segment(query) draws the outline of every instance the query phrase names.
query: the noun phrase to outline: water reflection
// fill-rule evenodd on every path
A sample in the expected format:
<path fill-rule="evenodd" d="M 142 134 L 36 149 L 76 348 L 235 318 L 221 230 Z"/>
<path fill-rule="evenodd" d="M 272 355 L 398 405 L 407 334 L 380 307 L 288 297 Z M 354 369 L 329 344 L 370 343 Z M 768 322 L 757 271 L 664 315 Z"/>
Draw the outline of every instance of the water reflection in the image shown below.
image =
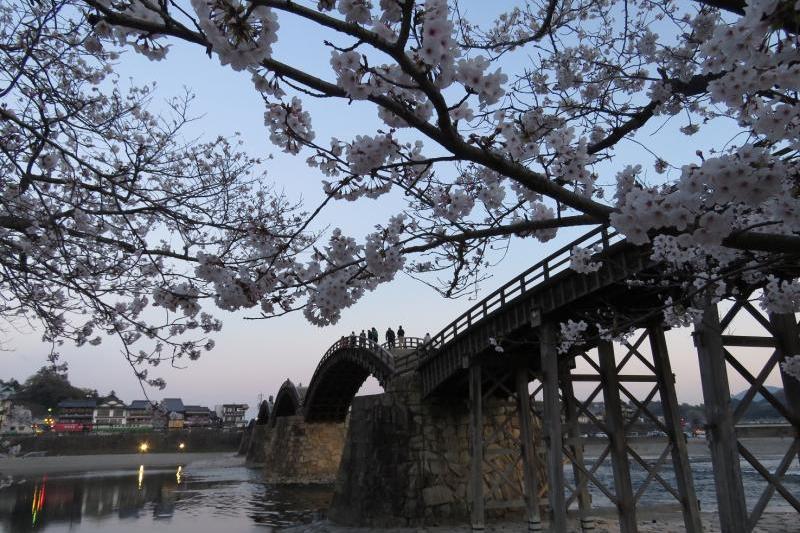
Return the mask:
<path fill-rule="evenodd" d="M 74 476 L 54 476 L 25 480 L 0 491 L 0 529 L 12 532 L 22 532 L 65 529 L 84 532 L 128 531 L 132 528 L 156 527 L 161 531 L 190 532 L 221 530 L 228 532 L 250 531 L 256 526 L 282 527 L 309 522 L 320 517 L 329 504 L 332 491 L 328 488 L 278 488 L 267 485 L 260 480 L 260 472 L 238 467 L 196 469 L 178 465 L 170 470 L 140 467 L 136 470 Z"/>

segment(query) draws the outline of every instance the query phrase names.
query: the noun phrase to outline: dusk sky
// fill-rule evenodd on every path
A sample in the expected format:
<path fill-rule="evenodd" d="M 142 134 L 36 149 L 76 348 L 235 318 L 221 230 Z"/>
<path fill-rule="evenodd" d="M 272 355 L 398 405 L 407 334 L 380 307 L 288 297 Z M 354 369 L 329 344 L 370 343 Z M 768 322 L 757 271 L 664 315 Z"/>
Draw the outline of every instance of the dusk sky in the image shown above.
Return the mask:
<path fill-rule="evenodd" d="M 423 284 L 400 273 L 394 283 L 383 285 L 350 309 L 345 310 L 339 324 L 324 329 L 308 324 L 300 313 L 269 320 L 244 320 L 255 313 L 225 313 L 208 308 L 224 321 L 223 331 L 215 336 L 216 348 L 195 362 L 185 362 L 186 369 L 173 369 L 163 365 L 150 372 L 167 380 L 165 391 L 150 390 L 151 398 L 182 397 L 185 403 L 209 405 L 226 402 L 244 402 L 254 406 L 258 394 L 273 395 L 286 378 L 307 384 L 323 352 L 340 336 L 375 326 L 382 337 L 387 328 L 402 324 L 408 336 L 422 337 L 427 332 L 434 334 L 475 302 L 469 299 L 447 300 Z M 264 104 L 247 76 L 220 65 L 216 57 L 208 58 L 199 47 L 174 44 L 168 57 L 163 62 L 152 62 L 128 50 L 118 64 L 121 83 L 130 78 L 140 85 L 156 80 L 158 87 L 153 109 L 159 109 L 161 99 L 182 93 L 184 85 L 197 95 L 192 111 L 201 118 L 191 125 L 191 134 L 207 138 L 241 132 L 245 151 L 264 158 L 269 181 L 275 181 L 277 190 L 284 190 L 289 198 L 302 199 L 309 209 L 322 198 L 321 176 L 305 165 L 305 156 L 286 156 L 271 145 L 263 122 Z M 139 385 L 113 339 L 108 338 L 98 347 L 77 348 L 66 345 L 60 350 L 69 366 L 70 380 L 77 386 L 95 388 L 103 394 L 113 389 L 125 402 L 144 397 Z M 362 103 L 342 104 L 304 98 L 304 105 L 311 113 L 317 137 L 324 145 L 331 136 L 347 139 L 355 135 L 373 132 L 379 125 L 374 107 Z M 556 240 L 543 244 L 531 239 L 514 241 L 506 254 L 499 250 L 494 256 L 500 263 L 487 272 L 493 277 L 481 284 L 478 299 L 590 228 L 561 232 Z M 337 227 L 361 241 L 374 225 L 385 222 L 400 206 L 394 193 L 378 201 L 339 202 L 327 211 L 317 228 Z M 23 380 L 45 363 L 49 347 L 40 342 L 38 333 L 5 331 L 7 351 L 0 354 L 0 377 Z M 695 403 L 702 401 L 695 353 L 687 330 L 668 333 L 679 400 Z M 275 49 L 275 57 L 328 74 L 329 52 L 310 46 L 306 34 L 291 26 L 285 16 L 280 18 L 280 39 Z M 626 162 L 638 156 L 652 160 L 652 156 L 631 143 L 616 151 Z M 600 181 L 608 185 L 619 168 L 606 165 L 607 176 Z M 669 138 L 659 144 L 655 131 L 653 143 L 669 154 Z M 751 324 L 737 324 L 738 335 L 751 331 Z M 372 392 L 381 390 L 373 380 L 361 390 Z M 733 393 L 745 387 L 740 379 L 731 383 Z M 315 33 L 312 44 L 318 45 L 324 36 Z M 775 372 L 767 383 L 780 384 Z"/>

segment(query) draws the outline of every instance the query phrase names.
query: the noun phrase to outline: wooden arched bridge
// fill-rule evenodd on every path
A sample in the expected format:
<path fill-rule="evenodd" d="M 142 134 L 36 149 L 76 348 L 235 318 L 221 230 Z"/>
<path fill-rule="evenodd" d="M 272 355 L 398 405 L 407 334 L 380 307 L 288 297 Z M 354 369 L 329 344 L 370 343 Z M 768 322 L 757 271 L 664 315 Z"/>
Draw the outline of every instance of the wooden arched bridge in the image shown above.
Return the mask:
<path fill-rule="evenodd" d="M 568 516 L 574 516 L 586 532 L 594 527 L 592 493 L 603 495 L 617 510 L 622 532 L 637 532 L 638 503 L 646 491 L 656 485 L 681 510 L 687 532 L 704 530 L 677 402 L 668 346 L 659 310 L 667 297 L 686 298 L 672 285 L 640 282 L 662 278 L 661 266 L 651 261 L 649 248 L 631 245 L 608 228 L 600 226 L 522 273 L 467 310 L 429 340 L 405 339 L 405 346 L 390 347 L 357 336 L 341 337 L 323 356 L 305 390 L 286 380 L 271 405 L 262 406 L 261 426 L 279 429 L 282 419 L 292 419 L 304 429 L 292 431 L 318 443 L 326 440 L 312 429 L 327 424 L 349 425 L 337 465 L 336 490 L 331 516 L 353 524 L 421 523 L 468 519 L 475 531 L 483 529 L 486 516 L 512 516 L 515 508 L 525 510 L 529 531 L 541 530 L 543 514 L 551 531 L 568 531 Z M 693 330 L 703 390 L 720 528 L 729 533 L 751 532 L 774 497 L 800 512 L 800 496 L 787 488 L 786 475 L 800 454 L 800 383 L 784 373 L 778 364 L 800 350 L 797 322 L 793 314 L 766 315 L 748 301 L 758 286 L 739 286 L 723 307 L 723 314 L 701 294 L 692 300 L 706 311 Z M 737 435 L 735 426 L 758 393 L 771 403 L 793 430 L 785 453 L 770 471 Z M 629 439 L 630 429 L 644 418 L 666 435 L 663 452 L 654 457 L 643 457 Z M 639 333 L 615 345 L 592 326 L 604 316 L 621 316 Z M 601 454 L 588 460 L 578 419 L 588 419 L 607 436 Z M 586 275 L 569 269 L 571 248 L 592 248 L 601 268 Z M 581 345 L 560 347 L 559 325 L 569 320 L 589 322 Z M 740 463 L 750 465 L 764 483 L 759 498 L 746 499 Z M 353 397 L 369 375 L 374 376 L 386 391 L 382 396 L 360 402 Z M 760 335 L 729 335 L 727 329 L 741 315 L 750 316 Z M 266 430 L 268 472 L 288 452 Z M 736 406 L 732 405 L 728 374 L 740 376 L 750 386 Z M 781 373 L 784 389 L 783 400 L 763 385 L 773 370 Z M 609 461 L 614 480 L 604 483 L 597 470 Z M 798 262 L 776 272 L 785 277 L 798 277 Z M 591 391 L 585 398 L 575 397 L 575 384 Z M 600 414 L 591 405 L 602 398 L 603 410 Z M 300 454 L 298 461 L 323 461 Z"/>

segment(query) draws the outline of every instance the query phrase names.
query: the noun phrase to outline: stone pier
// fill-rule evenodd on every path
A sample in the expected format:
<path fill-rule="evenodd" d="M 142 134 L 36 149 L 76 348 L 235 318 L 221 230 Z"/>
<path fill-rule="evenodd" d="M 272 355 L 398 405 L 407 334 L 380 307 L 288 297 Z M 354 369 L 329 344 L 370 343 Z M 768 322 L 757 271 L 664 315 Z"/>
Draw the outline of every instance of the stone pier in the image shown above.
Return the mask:
<path fill-rule="evenodd" d="M 463 402 L 429 399 L 422 402 L 418 377 L 411 375 L 393 380 L 390 390 L 381 395 L 354 398 L 347 437 L 329 516 L 336 524 L 374 527 L 430 525 L 470 522 L 470 506 L 468 502 L 470 465 L 468 405 Z M 524 515 L 523 479 L 519 448 L 519 422 L 514 401 L 504 398 L 489 401 L 484 414 L 484 433 L 486 441 L 491 441 L 484 451 L 485 463 L 483 478 L 486 507 L 489 516 L 503 518 Z"/>
<path fill-rule="evenodd" d="M 275 417 L 274 426 L 265 428 L 263 439 L 263 461 L 266 481 L 272 483 L 310 484 L 315 483 L 333 483 L 336 479 L 345 439 L 347 428 L 346 423 L 329 422 L 319 423 L 309 423 L 300 415 Z"/>

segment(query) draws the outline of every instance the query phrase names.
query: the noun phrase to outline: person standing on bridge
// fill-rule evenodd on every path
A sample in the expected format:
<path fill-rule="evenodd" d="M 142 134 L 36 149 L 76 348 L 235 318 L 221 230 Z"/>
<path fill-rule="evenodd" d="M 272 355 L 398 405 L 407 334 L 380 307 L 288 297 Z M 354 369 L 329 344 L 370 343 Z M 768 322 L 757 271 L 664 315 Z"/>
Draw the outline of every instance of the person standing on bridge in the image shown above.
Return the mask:
<path fill-rule="evenodd" d="M 387 344 L 390 349 L 395 347 L 395 332 L 389 327 L 386 332 L 386 336 L 385 334 Z"/>
<path fill-rule="evenodd" d="M 398 342 L 400 348 L 405 348 L 405 342 L 404 340 L 405 336 L 405 332 L 401 324 L 398 328 L 397 332 Z"/>
<path fill-rule="evenodd" d="M 364 329 L 361 330 L 359 337 L 359 344 L 362 348 L 366 346 L 366 342 L 367 336 Z"/>
<path fill-rule="evenodd" d="M 354 331 L 352 331 L 349 338 L 349 346 L 351 347 L 355 347 L 356 345 L 356 335 Z"/>
<path fill-rule="evenodd" d="M 423 340 L 424 349 L 426 352 L 430 350 L 431 346 L 430 347 L 431 341 L 431 336 L 429 332 L 426 332 L 426 333 Z"/>
<path fill-rule="evenodd" d="M 371 339 L 372 341 L 377 344 L 379 343 L 379 335 L 377 330 L 374 326 L 370 329 Z"/>

